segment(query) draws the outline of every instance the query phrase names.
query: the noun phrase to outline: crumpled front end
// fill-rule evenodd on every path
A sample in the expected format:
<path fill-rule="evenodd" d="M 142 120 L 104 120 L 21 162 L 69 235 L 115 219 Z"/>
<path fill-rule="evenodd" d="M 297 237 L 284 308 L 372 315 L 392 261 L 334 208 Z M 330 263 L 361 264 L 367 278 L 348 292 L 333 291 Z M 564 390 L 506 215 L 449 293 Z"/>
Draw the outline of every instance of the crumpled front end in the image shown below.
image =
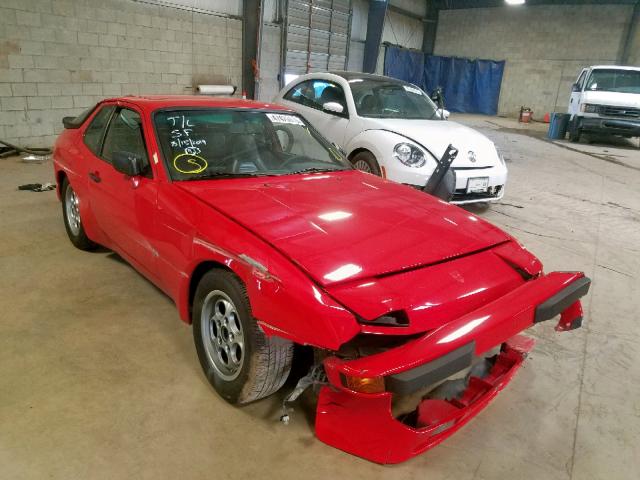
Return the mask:
<path fill-rule="evenodd" d="M 348 359 L 331 356 L 323 361 L 330 384 L 321 389 L 317 410 L 316 431 L 319 439 L 335 447 L 378 463 L 399 463 L 436 445 L 455 432 L 483 409 L 512 378 L 533 346 L 534 341 L 518 334 L 534 324 L 561 315 L 555 330 L 564 331 L 581 327 L 582 311 L 579 299 L 587 293 L 591 281 L 580 272 L 554 272 L 528 281 L 506 294 L 474 311 L 399 346 L 358 358 Z M 398 413 L 394 411 L 394 402 L 400 398 L 420 394 L 416 409 Z"/>

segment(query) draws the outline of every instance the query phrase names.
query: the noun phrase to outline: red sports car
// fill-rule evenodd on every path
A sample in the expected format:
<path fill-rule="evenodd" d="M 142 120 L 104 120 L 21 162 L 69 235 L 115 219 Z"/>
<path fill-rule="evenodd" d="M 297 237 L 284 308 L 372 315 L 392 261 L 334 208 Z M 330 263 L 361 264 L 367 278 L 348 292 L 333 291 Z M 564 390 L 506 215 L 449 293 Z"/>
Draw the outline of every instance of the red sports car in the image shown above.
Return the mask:
<path fill-rule="evenodd" d="M 580 271 L 543 273 L 541 263 L 511 236 L 470 213 L 411 188 L 354 170 L 336 147 L 326 141 L 299 115 L 275 105 L 240 100 L 182 96 L 117 98 L 104 101 L 76 118 L 64 118 L 65 129 L 55 144 L 54 167 L 66 230 L 73 245 L 86 250 L 102 245 L 117 252 L 176 302 L 182 321 L 193 324 L 194 343 L 205 375 L 218 393 L 230 403 L 244 404 L 277 392 L 290 374 L 295 343 L 314 348 L 313 382 L 320 383 L 315 429 L 321 441 L 379 463 L 398 463 L 437 444 L 472 418 L 507 384 L 534 343 L 519 333 L 533 325 L 560 315 L 557 331 L 578 328 L 583 318 L 579 298 L 587 293 L 590 282 Z"/>

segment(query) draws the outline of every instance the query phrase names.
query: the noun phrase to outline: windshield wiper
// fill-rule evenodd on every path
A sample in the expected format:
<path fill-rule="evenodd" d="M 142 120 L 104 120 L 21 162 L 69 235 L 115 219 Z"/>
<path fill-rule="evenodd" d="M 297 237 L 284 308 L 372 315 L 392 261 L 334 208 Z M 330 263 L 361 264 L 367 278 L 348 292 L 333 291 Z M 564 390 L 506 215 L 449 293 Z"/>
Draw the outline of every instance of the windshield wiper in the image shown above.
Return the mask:
<path fill-rule="evenodd" d="M 194 174 L 189 176 L 185 178 L 179 179 L 179 181 L 190 181 L 210 179 L 217 178 L 242 178 L 251 177 L 264 176 L 264 174 L 254 173 L 240 173 L 218 172 L 213 172 L 205 174 Z"/>
<path fill-rule="evenodd" d="M 287 175 L 294 174 L 311 173 L 326 172 L 341 171 L 345 169 L 335 168 L 328 168 L 308 167 L 310 168 L 306 168 L 294 171 L 288 172 L 286 173 Z"/>

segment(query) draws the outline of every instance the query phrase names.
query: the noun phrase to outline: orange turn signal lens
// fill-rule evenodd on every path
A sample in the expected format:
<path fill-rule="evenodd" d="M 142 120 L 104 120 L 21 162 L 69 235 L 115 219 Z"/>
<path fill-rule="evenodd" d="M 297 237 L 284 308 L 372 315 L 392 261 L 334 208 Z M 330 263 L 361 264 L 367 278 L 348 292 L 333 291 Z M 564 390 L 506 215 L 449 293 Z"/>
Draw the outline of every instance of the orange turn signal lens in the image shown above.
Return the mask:
<path fill-rule="evenodd" d="M 346 387 L 357 392 L 364 393 L 381 393 L 385 391 L 385 387 L 384 378 L 379 376 L 373 377 L 357 377 L 344 375 L 343 380 Z"/>

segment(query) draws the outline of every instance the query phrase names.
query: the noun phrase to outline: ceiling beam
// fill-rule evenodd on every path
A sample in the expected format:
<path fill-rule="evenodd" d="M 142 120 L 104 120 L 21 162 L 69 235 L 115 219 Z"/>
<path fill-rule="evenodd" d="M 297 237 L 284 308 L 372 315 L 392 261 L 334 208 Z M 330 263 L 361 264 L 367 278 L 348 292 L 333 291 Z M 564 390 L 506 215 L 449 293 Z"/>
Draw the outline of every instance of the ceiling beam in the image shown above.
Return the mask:
<path fill-rule="evenodd" d="M 438 9 L 443 10 L 462 9 L 498 7 L 521 8 L 528 6 L 555 5 L 618 5 L 622 4 L 631 5 L 635 4 L 637 0 L 526 0 L 526 4 L 521 6 L 510 6 L 506 4 L 504 0 L 434 0 Z"/>

